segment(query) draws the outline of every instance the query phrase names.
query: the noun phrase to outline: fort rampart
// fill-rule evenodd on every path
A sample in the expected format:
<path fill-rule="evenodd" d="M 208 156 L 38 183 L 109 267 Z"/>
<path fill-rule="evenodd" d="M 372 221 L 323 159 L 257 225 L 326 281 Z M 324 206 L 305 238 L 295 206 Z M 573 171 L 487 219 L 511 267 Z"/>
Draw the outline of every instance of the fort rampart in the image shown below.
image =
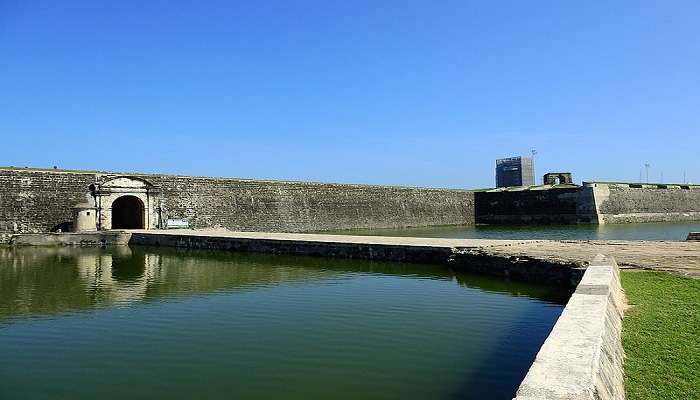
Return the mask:
<path fill-rule="evenodd" d="M 563 224 L 586 223 L 598 223 L 592 189 L 571 186 L 573 187 L 555 188 L 540 187 L 535 189 L 507 191 L 483 191 L 475 193 L 475 200 L 476 222 L 486 224 Z"/>
<path fill-rule="evenodd" d="M 274 181 L 147 174 L 120 174 L 100 172 L 2 168 L 0 172 L 0 242 L 6 242 L 7 234 L 71 230 L 78 203 L 86 214 L 92 213 L 94 229 L 129 228 L 164 228 L 170 222 L 180 222 L 191 228 L 220 228 L 237 231 L 301 232 L 347 229 L 409 227 L 443 225 L 542 223 L 616 223 L 700 220 L 700 186 L 595 182 L 584 182 L 583 186 L 557 185 L 489 191 L 478 191 L 387 186 Z M 134 205 L 141 208 L 140 215 L 124 216 Z M 117 224 L 117 218 L 127 219 Z M 128 197 L 131 201 L 119 203 Z"/>
<path fill-rule="evenodd" d="M 663 222 L 688 221 L 700 221 L 700 185 L 629 184 L 623 183 L 593 183 L 584 183 L 584 187 L 588 187 L 592 189 L 595 195 L 595 200 L 600 222 L 605 223 Z"/>
<path fill-rule="evenodd" d="M 96 206 L 104 229 L 109 228 L 112 205 L 119 196 L 132 195 L 141 199 L 145 210 L 145 228 L 162 227 L 168 219 L 184 219 L 194 228 L 222 228 L 241 231 L 295 232 L 363 228 L 386 228 L 474 223 L 474 192 L 465 190 L 418 188 L 407 187 L 274 181 L 136 174 L 119 174 L 95 172 L 23 169 L 0 169 L 0 232 L 46 232 L 59 229 L 67 231 L 73 218 L 73 208 L 77 203 L 91 202 Z"/>
<path fill-rule="evenodd" d="M 487 224 L 512 224 L 541 223 L 550 224 L 665 222 L 696 221 L 700 220 L 700 185 L 614 183 L 610 182 L 584 182 L 583 186 L 569 185 L 539 186 L 527 188 L 511 188 L 503 190 L 480 191 L 475 193 L 476 222 Z"/>

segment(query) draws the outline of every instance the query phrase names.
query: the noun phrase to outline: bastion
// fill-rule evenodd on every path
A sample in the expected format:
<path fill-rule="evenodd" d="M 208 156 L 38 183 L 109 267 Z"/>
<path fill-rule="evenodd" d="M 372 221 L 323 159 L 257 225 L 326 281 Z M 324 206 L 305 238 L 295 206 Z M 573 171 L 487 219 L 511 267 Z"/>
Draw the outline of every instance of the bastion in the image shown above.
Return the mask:
<path fill-rule="evenodd" d="M 606 182 L 593 181 L 579 185 L 568 183 L 481 190 L 475 192 L 475 223 L 492 224 L 607 224 L 696 221 L 700 220 L 700 185 L 675 184 Z"/>

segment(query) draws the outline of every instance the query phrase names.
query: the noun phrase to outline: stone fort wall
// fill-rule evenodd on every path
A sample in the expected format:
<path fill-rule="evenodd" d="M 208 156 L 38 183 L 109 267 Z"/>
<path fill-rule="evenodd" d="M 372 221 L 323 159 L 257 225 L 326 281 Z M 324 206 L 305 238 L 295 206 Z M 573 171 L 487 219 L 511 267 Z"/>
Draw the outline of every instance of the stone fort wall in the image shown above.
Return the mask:
<path fill-rule="evenodd" d="M 66 224 L 72 220 L 72 206 L 87 200 L 88 186 L 96 181 L 96 174 L 86 173 L 71 173 L 49 172 L 33 170 L 12 170 L 2 169 L 0 173 L 0 232 L 46 232 L 58 229 L 65 230 Z"/>
<path fill-rule="evenodd" d="M 162 202 L 163 218 L 187 218 L 194 228 L 220 227 L 232 230 L 251 231 L 295 232 L 323 230 L 367 228 L 386 228 L 474 223 L 474 197 L 471 191 L 461 190 L 298 182 L 271 181 L 141 174 L 118 174 L 74 171 L 21 169 L 0 169 L 0 232 L 45 232 L 65 227 L 72 219 L 72 206 L 90 199 L 88 186 L 120 175 L 148 180 L 160 193 L 159 198 Z"/>
<path fill-rule="evenodd" d="M 475 200 L 476 222 L 486 224 L 561 224 L 598 223 L 592 189 L 577 187 L 541 188 L 535 189 L 506 191 L 481 191 L 475 193 Z"/>
<path fill-rule="evenodd" d="M 700 185 L 611 183 L 605 182 L 585 182 L 582 187 L 537 187 L 523 190 L 515 189 L 500 191 L 483 191 L 475 192 L 475 202 L 476 222 L 487 224 L 564 224 L 587 223 L 627 223 L 700 221 Z"/>
<path fill-rule="evenodd" d="M 90 200 L 89 186 L 120 176 L 144 179 L 152 184 L 157 192 L 158 218 L 188 219 L 194 228 L 222 228 L 245 231 L 297 232 L 365 228 L 378 228 L 485 223 L 491 224 L 514 223 L 620 223 L 670 221 L 700 221 L 700 185 L 672 185 L 590 182 L 581 187 L 565 187 L 531 190 L 476 192 L 461 190 L 254 180 L 138 174 L 116 174 L 100 172 L 23 169 L 6 169 L 0 169 L 0 243 L 6 241 L 9 233 L 44 232 L 69 229 L 74 205 Z"/>
<path fill-rule="evenodd" d="M 606 223 L 663 222 L 692 221 L 700 221 L 700 185 L 627 184 L 623 183 L 592 183 L 584 183 L 584 187 L 589 187 L 594 191 L 597 210 L 601 222 Z"/>

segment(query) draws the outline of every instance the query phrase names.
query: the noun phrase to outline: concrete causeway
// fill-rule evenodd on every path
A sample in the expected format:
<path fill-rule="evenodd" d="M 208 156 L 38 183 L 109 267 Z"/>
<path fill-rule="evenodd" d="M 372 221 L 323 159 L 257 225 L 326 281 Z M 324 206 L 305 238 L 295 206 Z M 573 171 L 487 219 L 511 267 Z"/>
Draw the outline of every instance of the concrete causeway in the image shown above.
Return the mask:
<path fill-rule="evenodd" d="M 700 242 L 686 241 L 624 241 L 614 240 L 602 241 L 542 240 L 445 239 L 438 238 L 333 235 L 325 234 L 249 232 L 233 232 L 222 230 L 133 230 L 128 232 L 137 237 L 130 240 L 143 241 L 149 236 L 151 241 L 171 241 L 179 237 L 189 237 L 210 240 L 230 240 L 251 242 L 286 244 L 316 244 L 327 247 L 332 244 L 347 248 L 368 246 L 375 250 L 385 248 L 394 249 L 402 247 L 416 249 L 431 249 L 440 253 L 459 254 L 507 259 L 514 263 L 520 263 L 530 260 L 585 268 L 598 253 L 614 257 L 622 269 L 638 269 L 674 272 L 686 276 L 700 278 Z M 370 255 L 366 257 L 350 255 L 346 258 L 379 258 Z M 260 249 L 264 252 L 275 252 L 274 249 Z M 289 250 L 280 252 L 290 254 L 295 252 Z M 432 260 L 404 260 L 430 262 Z"/>
<path fill-rule="evenodd" d="M 212 237 L 239 239 L 264 240 L 303 242 L 336 243 L 355 244 L 368 244 L 394 246 L 412 246 L 446 248 L 481 248 L 495 246 L 507 246 L 516 244 L 538 242 L 538 240 L 507 240 L 473 239 L 430 238 L 410 237 L 366 236 L 359 236 L 336 234 L 252 232 L 237 232 L 222 230 L 198 230 L 179 229 L 175 230 L 129 230 L 125 232 L 164 236 L 179 236 Z"/>
<path fill-rule="evenodd" d="M 527 268 L 539 263 L 571 269 L 581 269 L 570 277 L 560 275 L 555 279 L 578 281 L 584 269 L 596 255 L 603 254 L 614 257 L 621 268 L 666 271 L 700 279 L 700 241 L 627 241 L 519 240 L 465 239 L 371 236 L 356 236 L 331 234 L 279 233 L 257 232 L 235 232 L 223 230 L 179 230 L 147 230 L 105 231 L 88 233 L 36 234 L 26 234 L 14 235 L 10 241 L 16 245 L 95 245 L 144 244 L 199 248 L 212 248 L 269 253 L 324 256 L 346 258 L 377 259 L 431 263 L 449 261 L 454 265 L 472 263 L 477 272 L 509 275 L 515 269 L 528 274 Z"/>
<path fill-rule="evenodd" d="M 527 259 L 558 264 L 570 264 L 585 268 L 596 255 L 601 254 L 614 257 L 621 268 L 666 271 L 700 279 L 700 241 L 624 241 L 521 240 L 463 239 L 370 236 L 359 236 L 327 234 L 279 233 L 253 232 L 234 232 L 222 230 L 131 230 L 130 233 L 143 237 L 162 238 L 192 237 L 225 240 L 234 240 L 295 243 L 337 244 L 347 246 L 367 246 L 396 248 L 400 247 L 430 249 L 453 253 L 488 256 L 509 259 L 514 262 L 521 262 Z"/>

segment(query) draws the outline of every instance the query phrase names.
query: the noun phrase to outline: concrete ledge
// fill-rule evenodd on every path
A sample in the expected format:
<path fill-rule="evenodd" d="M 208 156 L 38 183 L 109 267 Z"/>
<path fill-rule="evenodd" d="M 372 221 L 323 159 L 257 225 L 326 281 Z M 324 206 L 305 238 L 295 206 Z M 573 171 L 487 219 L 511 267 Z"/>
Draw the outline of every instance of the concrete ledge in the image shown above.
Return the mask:
<path fill-rule="evenodd" d="M 593 261 L 584 274 L 582 279 L 550 334 L 543 345 L 517 393 L 514 400 L 625 400 L 623 372 L 623 360 L 624 356 L 621 340 L 622 322 L 625 299 L 621 286 L 618 266 L 613 258 L 599 255 Z"/>
<path fill-rule="evenodd" d="M 686 212 L 673 212 L 651 213 L 640 213 L 612 214 L 605 213 L 600 215 L 599 219 L 605 223 L 615 224 L 634 223 L 659 222 L 669 222 L 700 221 L 700 212 L 692 211 Z"/>
<path fill-rule="evenodd" d="M 485 215 L 479 215 L 477 221 L 482 224 L 491 224 L 495 225 L 504 224 L 511 224 L 515 225 L 528 224 L 539 224 L 543 225 L 560 224 L 585 224 L 598 222 L 598 216 L 594 214 L 556 213 L 544 214 L 503 214 L 495 215 L 491 214 Z"/>
<path fill-rule="evenodd" d="M 132 234 L 123 232 L 90 232 L 88 233 L 48 233 L 26 234 L 17 234 L 10 237 L 9 244 L 16 246 L 59 246 L 63 245 L 74 246 L 95 246 L 118 245 L 127 245 Z"/>

